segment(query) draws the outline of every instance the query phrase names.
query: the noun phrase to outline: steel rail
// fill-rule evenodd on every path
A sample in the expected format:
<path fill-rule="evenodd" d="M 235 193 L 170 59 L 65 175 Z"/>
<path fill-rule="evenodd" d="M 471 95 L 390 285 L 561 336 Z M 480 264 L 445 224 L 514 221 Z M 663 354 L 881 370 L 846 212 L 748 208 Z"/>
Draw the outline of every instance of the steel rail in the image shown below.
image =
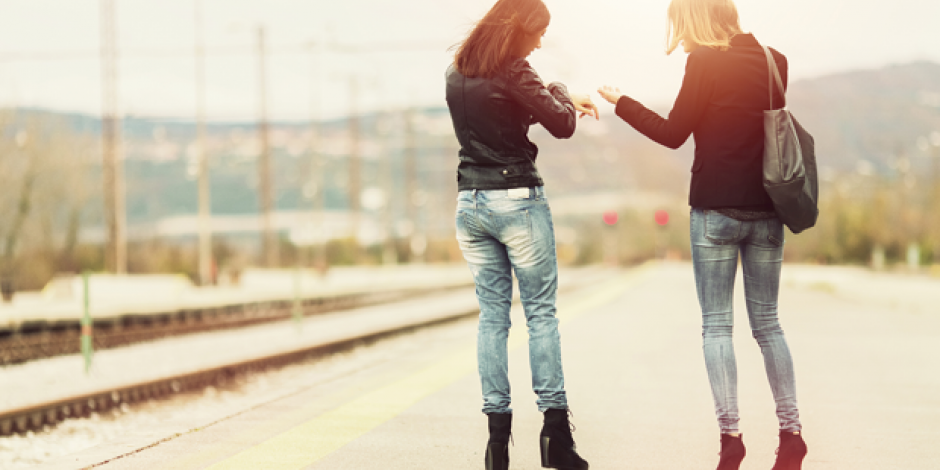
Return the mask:
<path fill-rule="evenodd" d="M 237 328 L 282 320 L 292 317 L 293 300 L 280 300 L 240 303 L 149 314 L 132 314 L 114 317 L 96 319 L 94 323 L 93 343 L 96 350 L 109 349 L 162 338 L 217 330 Z M 50 357 L 80 352 L 81 320 L 77 319 L 27 322 L 14 329 L 0 332 L 0 366 L 10 365 Z M 338 294 L 306 298 L 301 301 L 302 315 L 308 316 L 389 302 L 439 291 L 470 286 L 472 283 L 429 288 L 419 288 Z"/>
<path fill-rule="evenodd" d="M 93 412 L 99 413 L 126 404 L 166 397 L 174 394 L 216 385 L 222 385 L 234 378 L 243 375 L 349 349 L 402 333 L 478 315 L 478 307 L 470 310 L 456 312 L 429 319 L 420 320 L 324 343 L 186 373 L 169 375 L 159 378 L 114 388 L 105 389 L 7 410 L 0 412 L 0 436 L 41 430 L 46 426 L 53 426 L 66 419 L 86 417 Z"/>

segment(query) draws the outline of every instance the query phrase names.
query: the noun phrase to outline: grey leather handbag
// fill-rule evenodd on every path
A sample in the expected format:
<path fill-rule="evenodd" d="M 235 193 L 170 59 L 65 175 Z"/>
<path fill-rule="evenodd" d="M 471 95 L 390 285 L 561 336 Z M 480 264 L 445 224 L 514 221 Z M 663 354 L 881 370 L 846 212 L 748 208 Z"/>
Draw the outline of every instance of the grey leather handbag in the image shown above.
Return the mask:
<path fill-rule="evenodd" d="M 795 234 L 799 233 L 814 226 L 818 217 L 818 179 L 813 137 L 801 126 L 786 108 L 785 104 L 779 109 L 774 109 L 773 95 L 774 81 L 781 95 L 785 97 L 785 92 L 779 72 L 770 50 L 765 46 L 763 47 L 768 63 L 768 91 L 770 98 L 770 110 L 764 111 L 764 127 L 765 141 L 763 159 L 763 186 L 772 200 L 779 219 Z"/>

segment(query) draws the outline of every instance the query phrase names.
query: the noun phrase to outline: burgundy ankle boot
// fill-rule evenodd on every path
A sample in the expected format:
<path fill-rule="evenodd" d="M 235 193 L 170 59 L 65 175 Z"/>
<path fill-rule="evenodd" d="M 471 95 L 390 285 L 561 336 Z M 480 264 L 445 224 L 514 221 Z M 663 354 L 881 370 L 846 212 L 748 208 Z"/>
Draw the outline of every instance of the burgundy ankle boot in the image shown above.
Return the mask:
<path fill-rule="evenodd" d="M 738 470 L 741 463 L 746 454 L 746 450 L 743 441 L 743 434 L 736 437 L 726 434 L 721 434 L 721 444 L 720 459 L 717 470 Z"/>
<path fill-rule="evenodd" d="M 777 452 L 777 458 L 772 470 L 801 470 L 802 461 L 807 453 L 807 447 L 803 439 L 801 434 L 795 434 L 792 432 L 781 431 L 779 435 L 780 443 Z"/>

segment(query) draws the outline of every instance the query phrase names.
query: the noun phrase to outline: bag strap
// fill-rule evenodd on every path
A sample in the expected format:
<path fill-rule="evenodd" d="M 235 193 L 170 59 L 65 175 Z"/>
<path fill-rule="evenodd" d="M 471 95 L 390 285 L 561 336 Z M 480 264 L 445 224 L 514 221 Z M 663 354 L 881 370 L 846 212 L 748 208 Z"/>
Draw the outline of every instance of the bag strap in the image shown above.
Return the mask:
<path fill-rule="evenodd" d="M 785 105 L 785 91 L 779 71 L 773 56 L 768 47 L 762 46 L 766 56 L 768 65 L 768 89 L 770 105 L 770 109 L 774 110 L 773 101 L 773 82 L 775 81 L 780 94 L 784 97 L 784 107 Z"/>

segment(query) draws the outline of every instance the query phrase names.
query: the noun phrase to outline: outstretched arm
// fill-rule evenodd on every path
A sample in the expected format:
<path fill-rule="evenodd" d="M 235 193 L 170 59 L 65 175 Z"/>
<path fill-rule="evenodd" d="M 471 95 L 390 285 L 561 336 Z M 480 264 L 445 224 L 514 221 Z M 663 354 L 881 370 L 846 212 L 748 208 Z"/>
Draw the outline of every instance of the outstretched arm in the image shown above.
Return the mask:
<path fill-rule="evenodd" d="M 686 72 L 680 92 L 672 110 L 666 119 L 631 98 L 621 93 L 619 89 L 607 86 L 601 87 L 598 91 L 604 99 L 616 105 L 616 114 L 638 131 L 656 142 L 673 149 L 680 147 L 688 138 L 698 124 L 708 104 L 713 87 L 704 71 L 704 65 L 698 55 L 694 53 L 689 56 L 686 67 Z"/>

